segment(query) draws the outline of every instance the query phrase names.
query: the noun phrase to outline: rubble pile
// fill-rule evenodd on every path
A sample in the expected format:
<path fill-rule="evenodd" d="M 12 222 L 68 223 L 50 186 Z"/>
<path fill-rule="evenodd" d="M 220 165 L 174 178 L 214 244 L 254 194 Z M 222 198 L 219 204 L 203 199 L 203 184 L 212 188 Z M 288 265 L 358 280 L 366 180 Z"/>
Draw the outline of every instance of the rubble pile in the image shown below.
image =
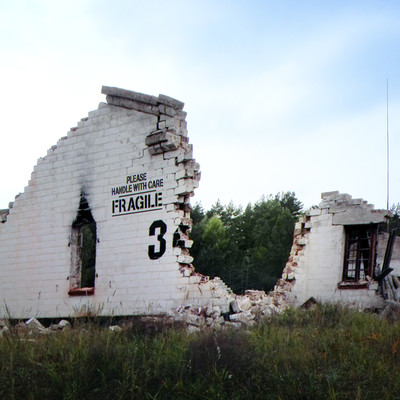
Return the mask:
<path fill-rule="evenodd" d="M 219 306 L 194 307 L 189 305 L 179 307 L 172 316 L 178 321 L 182 321 L 186 323 L 189 331 L 193 332 L 203 329 L 214 329 L 251 327 L 265 317 L 282 313 L 287 306 L 282 296 L 267 295 L 264 291 L 256 290 L 247 290 L 244 295 L 233 295 L 229 308 L 229 312 L 224 313 Z"/>
<path fill-rule="evenodd" d="M 35 318 L 31 318 L 24 322 L 23 321 L 19 322 L 14 326 L 12 327 L 8 321 L 4 320 L 0 320 L 0 338 L 7 334 L 14 331 L 17 335 L 22 337 L 29 336 L 29 337 L 34 336 L 50 334 L 60 332 L 67 330 L 71 328 L 71 323 L 64 319 L 60 320 L 57 324 L 52 324 L 48 327 L 46 327 L 39 321 Z"/>

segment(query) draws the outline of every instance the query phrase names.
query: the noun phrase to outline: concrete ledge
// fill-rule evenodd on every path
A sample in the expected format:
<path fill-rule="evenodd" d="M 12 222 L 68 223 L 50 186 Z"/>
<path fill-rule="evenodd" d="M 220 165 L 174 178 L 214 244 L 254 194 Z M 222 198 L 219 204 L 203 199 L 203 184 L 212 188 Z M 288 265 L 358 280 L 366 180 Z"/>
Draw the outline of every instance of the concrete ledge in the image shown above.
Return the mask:
<path fill-rule="evenodd" d="M 117 87 L 102 86 L 101 94 L 110 95 L 116 97 L 124 98 L 140 102 L 157 106 L 158 104 L 158 100 L 156 97 L 149 95 L 129 90 L 117 88 Z"/>
<path fill-rule="evenodd" d="M 184 107 L 184 103 L 178 100 L 168 96 L 161 94 L 157 97 L 129 90 L 119 88 L 115 87 L 103 86 L 102 87 L 101 93 L 106 95 L 124 99 L 132 100 L 133 101 L 151 105 L 153 106 L 157 106 L 161 104 L 172 108 L 179 111 L 182 111 Z"/>
<path fill-rule="evenodd" d="M 111 95 L 107 95 L 106 98 L 108 104 L 113 105 L 118 107 L 122 107 L 158 116 L 160 112 L 157 106 L 149 103 L 141 102 L 136 100 L 128 99 L 124 97 L 115 96 Z"/>
<path fill-rule="evenodd" d="M 385 222 L 388 212 L 387 210 L 371 210 L 363 208 L 358 206 L 354 206 L 343 212 L 333 214 L 332 225 L 350 225 L 373 224 Z"/>
<path fill-rule="evenodd" d="M 159 103 L 164 104 L 168 106 L 172 107 L 180 111 L 182 111 L 184 107 L 184 103 L 178 100 L 168 96 L 160 94 L 158 97 L 158 99 Z"/>

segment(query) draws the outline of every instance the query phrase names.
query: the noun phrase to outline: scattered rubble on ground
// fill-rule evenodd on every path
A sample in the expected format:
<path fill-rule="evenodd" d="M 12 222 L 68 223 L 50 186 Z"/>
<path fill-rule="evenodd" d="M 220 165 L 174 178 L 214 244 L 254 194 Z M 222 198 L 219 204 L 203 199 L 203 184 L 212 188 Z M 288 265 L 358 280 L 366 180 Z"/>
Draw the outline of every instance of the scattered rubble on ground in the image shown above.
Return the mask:
<path fill-rule="evenodd" d="M 290 306 L 281 297 L 275 296 L 274 291 L 267 294 L 263 291 L 255 290 L 247 290 L 244 295 L 236 295 L 230 304 L 230 311 L 224 314 L 219 306 L 208 306 L 202 307 L 182 306 L 170 315 L 141 316 L 130 319 L 123 319 L 114 324 L 107 327 L 110 332 L 117 333 L 129 330 L 137 326 L 147 327 L 144 331 L 148 333 L 174 326 L 178 323 L 180 326 L 184 326 L 189 333 L 194 333 L 209 329 L 213 330 L 230 329 L 239 329 L 251 327 L 268 317 L 283 313 Z M 35 318 L 31 318 L 24 322 L 18 322 L 13 328 L 7 320 L 0 320 L 0 338 L 14 331 L 22 340 L 29 340 L 22 338 L 56 333 L 71 329 L 71 324 L 68 320 L 62 319 L 57 324 L 53 323 L 47 328 Z M 400 305 L 396 302 L 387 300 L 385 306 L 379 313 L 380 317 L 395 321 L 400 320 Z M 300 307 L 306 310 L 310 310 L 320 304 L 315 298 L 311 297 Z"/>
<path fill-rule="evenodd" d="M 2 337 L 6 334 L 13 332 L 19 336 L 23 337 L 26 336 L 33 336 L 50 334 L 60 332 L 71 329 L 71 323 L 64 319 L 60 320 L 57 324 L 52 323 L 49 327 L 45 327 L 37 318 L 31 318 L 26 321 L 21 321 L 13 326 L 6 320 L 0 320 L 0 337 Z"/>
<path fill-rule="evenodd" d="M 198 332 L 205 329 L 213 329 L 242 328 L 251 327 L 264 318 L 273 315 L 281 314 L 287 306 L 280 297 L 276 297 L 272 294 L 267 295 L 264 291 L 254 290 L 247 290 L 244 295 L 232 295 L 232 300 L 230 303 L 229 312 L 222 312 L 221 307 L 217 305 L 200 307 L 190 306 L 181 306 L 170 315 L 148 316 L 137 317 L 137 321 L 142 324 L 162 324 L 166 326 L 171 326 L 175 323 L 183 323 L 187 328 L 188 332 Z M 58 324 L 52 323 L 49 327 L 45 327 L 37 318 L 31 318 L 24 322 L 18 322 L 13 328 L 18 336 L 31 336 L 51 334 L 64 331 L 71 328 L 71 323 L 63 318 Z M 109 331 L 116 333 L 132 328 L 135 323 L 134 320 L 122 320 L 117 324 L 108 326 Z M 0 337 L 10 330 L 8 322 L 4 320 L 0 320 Z"/>
<path fill-rule="evenodd" d="M 112 325 L 111 327 L 110 325 L 108 329 L 112 332 L 121 332 L 122 330 L 122 328 L 118 325 Z"/>

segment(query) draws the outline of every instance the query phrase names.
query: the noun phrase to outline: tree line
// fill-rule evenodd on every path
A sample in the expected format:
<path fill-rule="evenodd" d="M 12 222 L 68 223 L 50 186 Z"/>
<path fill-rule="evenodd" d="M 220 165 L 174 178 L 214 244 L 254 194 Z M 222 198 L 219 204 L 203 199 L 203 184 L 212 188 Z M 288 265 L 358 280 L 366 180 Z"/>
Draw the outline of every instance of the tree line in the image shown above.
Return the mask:
<path fill-rule="evenodd" d="M 191 251 L 196 271 L 211 277 L 219 276 L 235 293 L 243 293 L 246 289 L 271 290 L 280 277 L 284 266 L 288 258 L 293 238 L 294 225 L 302 208 L 302 204 L 296 197 L 294 192 L 286 192 L 262 198 L 254 204 L 249 203 L 244 209 L 233 204 L 223 205 L 218 201 L 207 211 L 197 202 L 192 211 L 193 226 L 191 236 L 194 242 Z"/>

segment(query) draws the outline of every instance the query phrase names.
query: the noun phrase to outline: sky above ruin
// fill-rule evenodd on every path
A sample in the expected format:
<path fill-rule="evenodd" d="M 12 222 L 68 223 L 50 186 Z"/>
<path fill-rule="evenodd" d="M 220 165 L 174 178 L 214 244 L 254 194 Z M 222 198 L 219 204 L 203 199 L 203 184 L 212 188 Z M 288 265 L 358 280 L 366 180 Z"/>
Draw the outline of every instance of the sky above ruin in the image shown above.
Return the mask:
<path fill-rule="evenodd" d="M 245 205 L 256 202 L 261 196 L 293 190 L 306 207 L 320 203 L 320 193 L 335 190 L 366 199 L 378 208 L 386 208 L 386 185 L 387 79 L 389 86 L 390 204 L 400 202 L 400 27 L 400 1 L 237 1 L 209 0 L 199 1 L 71 0 L 64 2 L 49 0 L 21 0 L 0 2 L 1 158 L 0 209 L 5 208 L 27 184 L 38 158 L 45 156 L 48 149 L 84 116 L 106 98 L 100 93 L 102 85 L 115 86 L 154 95 L 165 94 L 185 102 L 190 141 L 194 146 L 194 156 L 201 166 L 202 178 L 193 200 L 208 208 L 218 199 L 225 204 Z"/>

